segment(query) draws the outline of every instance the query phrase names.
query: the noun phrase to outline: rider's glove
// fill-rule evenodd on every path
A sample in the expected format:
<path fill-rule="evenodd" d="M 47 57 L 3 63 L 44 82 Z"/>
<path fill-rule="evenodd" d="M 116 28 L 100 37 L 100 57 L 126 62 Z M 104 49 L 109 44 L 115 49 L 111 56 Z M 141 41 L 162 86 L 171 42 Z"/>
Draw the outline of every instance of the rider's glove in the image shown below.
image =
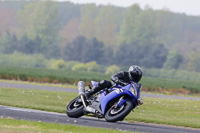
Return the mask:
<path fill-rule="evenodd" d="M 137 99 L 138 105 L 142 105 L 143 103 L 143 99 L 140 97 Z"/>
<path fill-rule="evenodd" d="M 120 82 L 118 78 L 113 82 L 118 83 Z"/>

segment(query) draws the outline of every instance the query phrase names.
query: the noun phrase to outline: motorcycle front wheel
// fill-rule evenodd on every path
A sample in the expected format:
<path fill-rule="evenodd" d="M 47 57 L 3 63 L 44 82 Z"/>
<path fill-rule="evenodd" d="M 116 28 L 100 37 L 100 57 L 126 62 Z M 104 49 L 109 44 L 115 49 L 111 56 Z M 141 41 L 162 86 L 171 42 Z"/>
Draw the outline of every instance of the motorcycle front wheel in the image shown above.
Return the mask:
<path fill-rule="evenodd" d="M 105 117 L 106 121 L 110 122 L 114 122 L 123 120 L 131 111 L 133 109 L 133 105 L 130 101 L 126 101 L 123 105 L 120 106 L 122 107 L 117 108 L 117 109 L 113 107 L 112 107 L 109 109 L 108 110 L 105 115 Z"/>
<path fill-rule="evenodd" d="M 78 102 L 79 97 L 77 97 L 71 101 L 67 106 L 66 110 L 66 114 L 70 117 L 76 118 L 80 117 L 84 115 L 83 110 L 84 106 L 83 106 L 82 102 Z"/>

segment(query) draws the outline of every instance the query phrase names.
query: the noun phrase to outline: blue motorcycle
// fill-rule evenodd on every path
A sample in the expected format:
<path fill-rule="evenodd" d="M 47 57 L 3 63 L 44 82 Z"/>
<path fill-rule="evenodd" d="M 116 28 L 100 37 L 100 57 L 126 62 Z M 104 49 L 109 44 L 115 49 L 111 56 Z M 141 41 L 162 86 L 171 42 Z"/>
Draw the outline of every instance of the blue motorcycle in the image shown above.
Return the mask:
<path fill-rule="evenodd" d="M 125 86 L 122 86 L 115 84 L 110 88 L 105 90 L 103 90 L 93 95 L 86 100 L 84 96 L 85 92 L 85 83 L 83 81 L 79 81 L 78 84 L 79 96 L 72 100 L 67 106 L 66 112 L 69 117 L 77 118 L 82 116 L 85 115 L 93 116 L 99 118 L 105 118 L 106 121 L 111 122 L 122 121 L 131 111 L 132 110 L 139 105 L 138 99 L 140 96 L 140 92 L 142 87 L 141 84 L 133 82 Z M 97 85 L 98 83 L 99 82 L 91 81 L 93 87 Z M 91 86 L 90 89 L 92 88 Z"/>

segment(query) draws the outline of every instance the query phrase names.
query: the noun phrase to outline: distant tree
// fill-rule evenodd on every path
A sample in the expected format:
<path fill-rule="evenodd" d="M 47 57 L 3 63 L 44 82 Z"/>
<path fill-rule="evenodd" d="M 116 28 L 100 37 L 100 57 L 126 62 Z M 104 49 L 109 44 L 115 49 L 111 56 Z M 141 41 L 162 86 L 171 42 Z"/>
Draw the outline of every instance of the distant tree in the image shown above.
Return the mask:
<path fill-rule="evenodd" d="M 90 4 L 82 8 L 81 13 L 81 21 L 79 29 L 81 35 L 85 36 L 90 39 L 92 38 L 96 38 L 101 41 L 103 41 L 106 47 L 110 45 L 111 46 L 116 45 L 118 42 L 118 38 L 120 30 L 119 31 L 123 18 L 123 10 L 121 10 L 117 7 L 109 5 L 110 6 L 99 6 L 99 7 L 93 4 Z"/>
<path fill-rule="evenodd" d="M 34 39 L 38 36 L 41 39 L 42 43 L 40 50 L 44 53 L 46 52 L 46 48 L 56 43 L 57 42 L 58 34 L 57 12 L 57 11 L 55 2 L 51 1 L 38 1 L 36 2 L 32 2 L 24 7 L 24 9 L 21 9 L 18 13 L 20 20 L 22 28 L 23 27 L 22 31 L 22 35 L 26 35 L 28 38 L 33 40 Z"/>
<path fill-rule="evenodd" d="M 182 62 L 183 58 L 180 53 L 179 53 L 175 51 L 170 51 L 167 57 L 167 59 L 165 63 L 164 64 L 164 68 L 171 69 L 178 69 L 180 65 Z"/>
<path fill-rule="evenodd" d="M 124 19 L 123 23 L 121 27 L 120 38 L 121 43 L 125 42 L 126 43 L 131 44 L 132 42 L 136 41 L 139 43 L 137 44 L 144 45 L 150 43 L 158 43 L 157 41 L 158 35 L 160 28 L 160 20 L 159 20 L 157 15 L 154 10 L 148 7 L 144 10 L 143 9 L 142 11 L 138 5 L 134 5 L 130 7 L 129 7 L 125 13 Z"/>
<path fill-rule="evenodd" d="M 114 57 L 115 61 L 114 64 L 120 65 L 123 66 L 129 66 L 133 64 L 138 64 L 140 59 L 144 56 L 141 57 L 140 54 L 141 50 L 139 44 L 138 46 L 137 42 L 132 43 L 131 45 L 126 43 L 121 44 L 117 49 L 117 50 Z"/>
<path fill-rule="evenodd" d="M 187 57 L 186 68 L 187 70 L 200 72 L 200 57 L 199 53 L 194 50 L 194 52 L 193 50 L 190 54 L 189 53 Z"/>
<path fill-rule="evenodd" d="M 73 61 L 78 61 L 86 63 L 87 62 L 94 61 L 101 62 L 101 61 L 103 57 L 104 53 L 103 48 L 104 50 L 104 44 L 101 42 L 100 42 L 95 38 L 88 40 L 84 37 L 83 36 L 79 36 L 72 42 L 66 45 L 63 51 L 63 58 L 66 60 L 70 61 L 75 60 Z"/>
<path fill-rule="evenodd" d="M 64 60 L 69 61 L 82 61 L 82 48 L 83 50 L 84 46 L 88 45 L 85 43 L 87 43 L 87 39 L 85 37 L 81 36 L 77 37 L 77 38 L 73 40 L 73 42 L 67 44 L 63 49 L 62 53 L 63 53 L 62 55 Z"/>
<path fill-rule="evenodd" d="M 67 2 L 62 1 L 64 2 L 56 2 L 57 7 L 58 19 L 57 17 L 58 21 L 59 23 L 60 21 L 61 28 L 65 27 L 67 23 L 68 23 L 75 18 L 80 19 L 81 14 L 80 9 L 81 9 L 81 5 L 78 4 L 78 5 L 71 2 L 65 1 Z"/>
<path fill-rule="evenodd" d="M 98 63 L 102 63 L 101 62 L 103 58 L 104 52 L 104 44 L 96 39 L 97 38 L 95 38 L 88 40 L 88 41 L 87 45 L 84 46 L 82 50 L 82 62 L 86 62 L 95 61 Z"/>
<path fill-rule="evenodd" d="M 44 50 L 47 52 L 44 53 L 45 57 L 49 59 L 54 58 L 59 59 L 61 56 L 61 50 L 58 45 L 54 44 L 51 45 L 47 48 Z"/>
<path fill-rule="evenodd" d="M 129 44 L 137 40 L 134 39 L 138 39 L 136 37 L 136 29 L 138 21 L 137 22 L 138 17 L 142 11 L 140 7 L 138 7 L 140 6 L 136 4 L 131 6 L 125 10 L 125 16 L 124 14 L 123 22 L 121 26 L 120 33 L 120 43 L 127 43 Z"/>
<path fill-rule="evenodd" d="M 41 39 L 38 37 L 36 37 L 36 38 L 32 40 L 28 38 L 25 36 L 23 36 L 19 42 L 17 47 L 17 51 L 22 52 L 28 54 L 40 53 L 41 51 L 40 52 L 41 48 L 40 50 L 41 43 Z"/>
<path fill-rule="evenodd" d="M 95 32 L 95 18 L 96 18 L 99 11 L 95 4 L 88 4 L 82 8 L 81 9 L 81 23 L 79 29 L 81 35 L 86 37 L 87 38 L 92 39 L 90 38 L 94 38 Z"/>
<path fill-rule="evenodd" d="M 166 59 L 168 52 L 166 48 L 165 48 L 163 44 L 150 44 L 152 45 L 147 44 L 142 46 L 140 45 L 136 42 L 135 42 L 130 45 L 131 44 L 121 44 L 116 53 L 115 58 L 115 64 L 119 64 L 122 66 L 129 66 L 133 64 L 137 64 L 147 68 L 162 68 L 163 65 L 166 60 Z"/>
<path fill-rule="evenodd" d="M 6 33 L 8 31 L 12 31 L 10 30 L 14 27 L 13 26 L 16 22 L 16 14 L 14 10 L 10 8 L 0 8 L 0 21 L 1 19 L 0 26 L 0 33 Z"/>
<path fill-rule="evenodd" d="M 61 47 L 64 47 L 66 44 L 71 42 L 80 35 L 79 28 L 78 28 L 80 24 L 80 20 L 77 18 L 72 18 L 63 29 L 61 32 Z"/>
<path fill-rule="evenodd" d="M 165 63 L 166 59 L 167 59 L 168 51 L 162 43 L 158 43 L 160 44 L 150 44 L 152 45 L 147 44 L 144 46 L 140 48 L 143 49 L 139 52 L 143 52 L 140 54 L 143 54 L 142 59 L 140 59 L 139 64 L 140 64 L 145 67 L 148 68 L 162 68 L 164 63 Z"/>
<path fill-rule="evenodd" d="M 106 46 L 108 47 L 104 47 L 104 53 L 102 61 L 99 63 L 102 64 L 111 65 L 115 63 L 115 49 L 117 49 L 117 47 L 113 48 L 112 46 Z"/>
<path fill-rule="evenodd" d="M 11 54 L 15 51 L 17 50 L 18 40 L 16 36 L 17 35 L 11 35 L 10 32 L 7 31 L 6 34 L 5 34 L 1 37 L 0 44 L 0 52 L 7 54 Z"/>
<path fill-rule="evenodd" d="M 94 18 L 95 23 L 95 27 L 94 28 L 95 32 L 94 37 L 96 37 L 98 40 L 103 41 L 106 46 L 110 45 L 112 46 L 117 44 L 118 42 L 119 31 L 121 23 L 122 23 L 123 11 L 119 10 L 118 8 L 114 6 L 108 5 L 109 6 L 104 6 L 100 7 L 99 12 L 95 19 Z"/>

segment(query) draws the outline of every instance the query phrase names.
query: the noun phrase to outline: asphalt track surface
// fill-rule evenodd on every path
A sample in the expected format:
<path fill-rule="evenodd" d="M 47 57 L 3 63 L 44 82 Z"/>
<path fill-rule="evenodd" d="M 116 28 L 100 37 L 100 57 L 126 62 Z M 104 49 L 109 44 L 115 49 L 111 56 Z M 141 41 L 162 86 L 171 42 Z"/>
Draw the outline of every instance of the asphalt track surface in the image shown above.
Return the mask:
<path fill-rule="evenodd" d="M 191 129 L 183 128 L 177 128 L 168 126 L 163 126 L 144 124 L 131 123 L 123 122 L 119 122 L 113 123 L 107 122 L 103 119 L 99 119 L 86 117 L 76 118 L 69 118 L 66 114 L 51 112 L 29 109 L 20 108 L 5 106 L 0 106 L 0 117 L 3 118 L 9 117 L 16 119 L 21 119 L 25 120 L 42 122 L 57 123 L 67 124 L 83 126 L 94 127 L 106 128 L 119 130 L 128 131 L 140 132 L 155 133 L 200 133 L 200 130 Z"/>
<path fill-rule="evenodd" d="M 0 104 L 0 117 L 3 118 L 10 117 L 15 119 L 19 119 L 33 121 L 45 122 L 54 123 L 59 123 L 76 125 L 83 126 L 94 127 L 107 128 L 120 130 L 129 131 L 139 132 L 156 133 L 200 133 L 200 129 L 183 128 L 181 127 L 167 126 L 151 124 L 130 123 L 124 122 L 119 122 L 113 123 L 107 122 L 103 119 L 91 118 L 87 117 L 75 118 L 70 118 L 65 114 L 61 113 L 49 112 L 37 110 L 20 108 L 5 106 L 1 106 Z M 77 89 L 64 88 L 60 87 L 44 86 L 33 85 L 25 84 L 20 84 L 8 83 L 0 82 L 0 87 L 12 88 L 31 89 L 36 89 L 45 90 L 56 91 L 73 92 L 77 92 Z M 174 98 L 185 99 L 196 100 L 200 100 L 200 99 L 196 98 L 195 99 L 188 97 L 172 97 Z M 151 95 L 147 94 L 147 97 L 154 97 L 154 95 Z M 159 97 L 163 98 L 162 94 L 157 96 L 158 97 Z M 171 98 L 169 97 L 164 97 L 165 98 Z"/>

